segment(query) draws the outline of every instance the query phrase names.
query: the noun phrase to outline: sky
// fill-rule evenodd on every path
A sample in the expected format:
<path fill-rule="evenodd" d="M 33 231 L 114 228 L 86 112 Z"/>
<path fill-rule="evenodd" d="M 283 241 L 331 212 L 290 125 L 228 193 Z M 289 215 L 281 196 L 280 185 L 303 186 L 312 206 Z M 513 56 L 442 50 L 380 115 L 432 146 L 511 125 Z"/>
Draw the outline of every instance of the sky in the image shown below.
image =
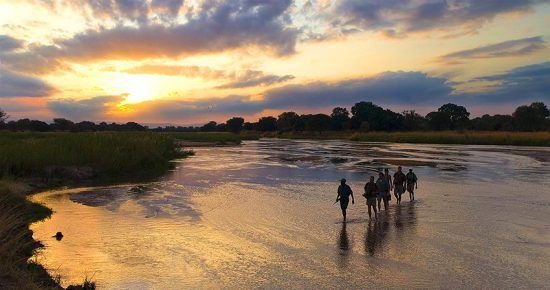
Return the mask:
<path fill-rule="evenodd" d="M 303 113 L 328 113 L 337 106 L 350 108 L 356 102 L 369 101 L 395 111 L 412 110 L 425 114 L 448 102 L 466 106 L 473 116 L 488 114 L 511 114 L 516 106 L 538 101 L 550 103 L 550 0 L 233 0 L 224 1 L 210 0 L 0 0 L 0 108 L 8 113 L 11 119 L 28 118 L 49 121 L 56 116 L 81 121 L 136 122 L 154 124 L 196 125 L 212 120 L 220 122 L 234 116 L 242 116 L 248 121 L 256 121 L 260 116 L 277 115 L 284 111 Z"/>

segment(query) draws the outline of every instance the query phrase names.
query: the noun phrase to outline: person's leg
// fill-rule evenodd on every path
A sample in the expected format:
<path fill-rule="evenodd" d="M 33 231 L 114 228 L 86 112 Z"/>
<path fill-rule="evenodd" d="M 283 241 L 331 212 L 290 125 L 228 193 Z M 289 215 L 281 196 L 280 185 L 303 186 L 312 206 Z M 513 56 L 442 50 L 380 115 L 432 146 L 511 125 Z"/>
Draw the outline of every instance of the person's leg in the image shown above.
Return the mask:
<path fill-rule="evenodd" d="M 375 218 L 377 218 L 377 210 L 375 206 L 373 206 L 373 209 L 375 214 Z"/>
<path fill-rule="evenodd" d="M 385 198 L 384 199 L 384 210 L 387 210 L 388 208 L 389 198 L 387 197 Z"/>
<path fill-rule="evenodd" d="M 371 219 L 372 218 L 371 213 L 371 207 L 372 206 L 368 205 L 367 204 L 368 210 L 369 219 Z"/>
<path fill-rule="evenodd" d="M 381 201 L 382 199 L 379 195 L 377 198 L 378 209 L 380 212 L 381 208 Z"/>

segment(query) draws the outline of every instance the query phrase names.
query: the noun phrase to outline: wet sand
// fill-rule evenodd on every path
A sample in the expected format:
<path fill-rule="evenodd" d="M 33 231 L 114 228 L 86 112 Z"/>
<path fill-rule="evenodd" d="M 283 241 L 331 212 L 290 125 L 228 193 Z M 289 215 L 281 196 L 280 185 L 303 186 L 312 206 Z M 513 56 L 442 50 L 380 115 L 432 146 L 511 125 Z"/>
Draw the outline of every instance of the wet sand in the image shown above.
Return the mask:
<path fill-rule="evenodd" d="M 324 289 L 379 287 L 450 288 L 545 288 L 550 278 L 550 173 L 548 161 L 532 157 L 548 155 L 550 148 L 522 148 L 495 146 L 425 145 L 320 141 L 262 140 L 246 142 L 240 147 L 196 148 L 196 156 L 178 162 L 175 170 L 158 182 L 101 188 L 76 189 L 39 194 L 34 198 L 53 208 L 55 213 L 50 220 L 33 225 L 35 236 L 47 246 L 36 258 L 52 272 L 62 276 L 64 285 L 82 281 L 85 275 L 96 281 L 100 289 L 253 288 L 320 288 Z M 362 188 L 366 179 L 378 169 L 388 167 L 393 173 L 395 160 L 409 160 L 420 180 L 415 203 L 410 203 L 406 194 L 400 207 L 394 204 L 374 222 L 368 221 Z M 347 178 L 356 196 L 356 205 L 350 205 L 348 223 L 342 223 L 338 205 L 333 205 L 338 179 Z M 61 230 L 65 236 L 60 242 L 50 236 Z"/>

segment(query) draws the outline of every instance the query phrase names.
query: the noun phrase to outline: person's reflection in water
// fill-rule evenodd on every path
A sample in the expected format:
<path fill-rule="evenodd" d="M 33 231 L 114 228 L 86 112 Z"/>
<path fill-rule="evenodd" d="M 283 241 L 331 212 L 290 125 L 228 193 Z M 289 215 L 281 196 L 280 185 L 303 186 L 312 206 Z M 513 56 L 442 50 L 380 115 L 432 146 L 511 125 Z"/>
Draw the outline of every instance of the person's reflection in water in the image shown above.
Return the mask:
<path fill-rule="evenodd" d="M 339 258 L 339 263 L 341 268 L 347 265 L 347 260 L 349 253 L 350 248 L 351 248 L 349 239 L 346 228 L 346 223 L 344 222 L 341 229 L 338 242 L 339 252 L 338 250 Z"/>
<path fill-rule="evenodd" d="M 377 221 L 373 223 L 368 223 L 367 230 L 365 236 L 365 252 L 369 254 L 370 256 L 374 256 L 379 249 L 384 246 L 384 241 L 387 235 L 389 227 L 389 223 L 388 216 L 383 216 Z"/>

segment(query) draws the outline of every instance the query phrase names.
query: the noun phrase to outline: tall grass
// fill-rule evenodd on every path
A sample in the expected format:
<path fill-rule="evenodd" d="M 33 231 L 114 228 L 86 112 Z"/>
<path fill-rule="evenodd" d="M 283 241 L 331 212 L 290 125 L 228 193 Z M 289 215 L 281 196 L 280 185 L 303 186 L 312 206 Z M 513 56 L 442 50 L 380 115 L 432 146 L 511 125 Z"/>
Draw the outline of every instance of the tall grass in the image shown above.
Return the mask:
<path fill-rule="evenodd" d="M 175 139 L 179 141 L 199 142 L 218 143 L 222 144 L 227 143 L 241 144 L 241 139 L 240 135 L 232 133 L 226 132 L 171 132 L 169 133 L 159 133 L 165 136 L 168 136 Z"/>
<path fill-rule="evenodd" d="M 102 178 L 117 178 L 129 176 L 159 175 L 169 168 L 171 159 L 183 156 L 183 152 L 178 151 L 174 145 L 174 137 L 151 132 L 124 132 L 68 133 L 64 132 L 46 133 L 19 133 L 1 132 L 0 137 L 0 176 L 26 177 L 27 176 L 42 176 L 48 168 L 55 167 L 72 166 L 89 167 Z"/>
<path fill-rule="evenodd" d="M 31 203 L 25 199 L 25 195 L 23 191 L 24 186 L 10 182 L 11 181 L 0 180 L 0 289 L 59 289 L 58 283 L 50 277 L 43 267 L 33 262 L 28 260 L 37 246 L 37 244 L 32 238 L 32 233 L 28 228 L 29 222 L 36 221 L 52 213 L 50 210 L 40 205 Z M 40 214 L 37 214 L 36 207 L 42 207 Z"/>
<path fill-rule="evenodd" d="M 550 146 L 550 132 L 495 132 L 473 131 L 434 131 L 432 132 L 391 132 L 393 133 L 381 132 L 357 133 L 351 136 L 351 140 L 359 141 L 382 142 L 413 143 L 446 144 L 460 144 L 483 145 L 507 145 L 530 146 Z"/>

